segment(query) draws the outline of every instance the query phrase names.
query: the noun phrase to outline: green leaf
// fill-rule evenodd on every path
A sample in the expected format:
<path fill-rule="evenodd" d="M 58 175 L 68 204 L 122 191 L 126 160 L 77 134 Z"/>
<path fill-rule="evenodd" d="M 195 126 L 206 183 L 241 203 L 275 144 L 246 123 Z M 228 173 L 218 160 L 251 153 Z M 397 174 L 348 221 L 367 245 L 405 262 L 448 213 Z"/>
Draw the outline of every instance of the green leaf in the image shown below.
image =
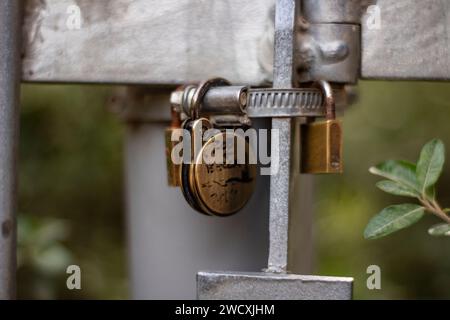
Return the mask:
<path fill-rule="evenodd" d="M 445 224 L 445 223 L 443 224 L 439 224 L 432 227 L 428 230 L 428 233 L 433 236 L 450 236 L 450 224 Z"/>
<path fill-rule="evenodd" d="M 384 209 L 370 220 L 364 232 L 364 237 L 367 239 L 373 239 L 382 237 L 409 226 L 415 223 L 421 219 L 425 212 L 425 208 L 415 204 L 402 204 L 390 206 Z"/>
<path fill-rule="evenodd" d="M 374 167 L 371 167 L 369 170 L 372 174 L 384 177 L 397 183 L 403 186 L 407 187 L 416 191 L 420 192 L 419 184 L 417 180 L 416 173 L 416 166 L 412 163 L 405 161 L 388 160 Z"/>
<path fill-rule="evenodd" d="M 437 181 L 442 171 L 445 159 L 445 149 L 444 145 L 442 141 L 438 139 L 434 139 L 429 142 L 422 148 L 417 166 L 416 173 L 417 171 L 417 177 L 421 187 L 420 190 L 422 194 L 426 194 L 427 188 L 433 186 Z"/>
<path fill-rule="evenodd" d="M 411 188 L 400 184 L 396 182 L 388 180 L 384 180 L 377 183 L 376 186 L 383 191 L 391 194 L 396 195 L 402 196 L 411 197 L 415 198 L 421 196 L 418 192 Z"/>
<path fill-rule="evenodd" d="M 434 185 L 432 186 L 428 188 L 427 188 L 426 192 L 426 196 L 431 200 L 435 200 L 436 194 L 435 187 Z"/>

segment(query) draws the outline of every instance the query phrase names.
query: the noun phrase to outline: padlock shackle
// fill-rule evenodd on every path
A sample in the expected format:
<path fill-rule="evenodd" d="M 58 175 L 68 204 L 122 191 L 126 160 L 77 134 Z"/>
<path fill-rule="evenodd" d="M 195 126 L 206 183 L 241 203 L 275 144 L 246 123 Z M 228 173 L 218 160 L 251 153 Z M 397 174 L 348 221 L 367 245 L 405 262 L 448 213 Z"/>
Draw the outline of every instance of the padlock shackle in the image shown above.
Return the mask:
<path fill-rule="evenodd" d="M 326 119 L 329 120 L 333 120 L 336 118 L 335 105 L 335 101 L 332 89 L 330 83 L 324 80 L 320 80 L 316 82 L 315 81 L 315 86 L 319 88 L 321 91 L 324 97 L 324 101 L 326 113 Z"/>
<path fill-rule="evenodd" d="M 190 115 L 191 119 L 198 119 L 200 116 L 200 109 L 203 98 L 208 91 L 211 87 L 220 86 L 229 86 L 231 83 L 227 80 L 223 78 L 213 78 L 200 83 L 195 92 L 193 98 L 192 96 Z"/>

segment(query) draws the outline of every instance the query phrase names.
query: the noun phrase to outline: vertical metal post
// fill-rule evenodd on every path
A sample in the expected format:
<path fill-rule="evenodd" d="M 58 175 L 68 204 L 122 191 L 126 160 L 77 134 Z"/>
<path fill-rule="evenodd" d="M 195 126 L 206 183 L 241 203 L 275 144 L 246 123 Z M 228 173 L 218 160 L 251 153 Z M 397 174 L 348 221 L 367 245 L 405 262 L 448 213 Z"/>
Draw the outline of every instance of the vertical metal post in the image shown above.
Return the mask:
<path fill-rule="evenodd" d="M 21 32 L 20 7 L 21 1 L 13 0 L 1 0 L 0 5 L 0 299 L 15 299 L 16 273 L 16 223 L 15 219 L 17 174 L 17 152 L 19 124 L 19 107 L 20 61 L 20 36 Z"/>
<path fill-rule="evenodd" d="M 285 272 L 288 264 L 288 242 L 289 220 L 290 186 L 291 185 L 290 176 L 292 134 L 292 124 L 294 120 L 290 118 L 274 118 L 272 121 L 272 129 L 278 130 L 279 134 L 279 144 L 272 143 L 271 148 L 271 153 L 274 154 L 278 153 L 280 161 L 277 174 L 272 173 L 270 183 L 270 213 L 269 224 L 270 242 L 268 266 L 268 271 L 279 272 Z M 277 0 L 276 4 L 275 27 L 274 88 L 291 88 L 293 84 L 294 66 L 294 39 L 296 19 L 299 9 L 299 1 L 295 0 Z"/>

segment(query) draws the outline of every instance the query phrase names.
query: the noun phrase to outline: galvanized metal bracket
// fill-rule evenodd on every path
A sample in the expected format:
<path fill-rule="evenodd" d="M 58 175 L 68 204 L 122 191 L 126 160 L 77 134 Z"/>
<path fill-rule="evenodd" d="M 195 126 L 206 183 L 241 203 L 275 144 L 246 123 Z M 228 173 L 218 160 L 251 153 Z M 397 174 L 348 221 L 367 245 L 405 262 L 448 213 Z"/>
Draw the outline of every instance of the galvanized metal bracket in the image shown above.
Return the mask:
<path fill-rule="evenodd" d="M 360 25 L 361 17 L 361 0 L 302 0 L 302 13 L 296 34 L 297 40 L 295 50 L 297 78 L 300 83 L 322 80 L 337 83 L 355 84 L 359 76 L 361 49 L 360 41 L 361 37 Z"/>
<path fill-rule="evenodd" d="M 247 0 L 207 1 L 185 0 L 163 2 L 156 0 L 108 1 L 108 10 L 98 1 L 77 1 L 83 17 L 82 32 L 67 28 L 66 7 L 75 4 L 73 0 L 53 1 L 26 1 L 23 47 L 24 51 L 22 80 L 33 82 L 83 82 L 161 85 L 188 83 L 220 74 L 234 83 L 256 85 L 267 84 L 273 80 L 273 0 Z M 316 75 L 326 76 L 324 80 L 342 82 L 354 79 L 355 71 L 360 71 L 363 79 L 450 80 L 450 14 L 450 0 L 303 0 L 302 14 L 309 27 L 299 35 L 309 41 L 310 47 L 298 51 L 316 60 L 299 73 L 302 80 L 317 79 Z M 352 49 L 358 42 L 358 33 L 348 29 L 361 28 L 361 50 Z M 343 41 L 350 54 L 341 61 L 335 61 L 345 56 L 346 50 L 343 45 L 336 45 L 336 41 Z M 353 37 L 346 44 L 345 35 Z"/>
<path fill-rule="evenodd" d="M 235 299 L 244 300 L 347 300 L 352 299 L 352 293 L 353 279 L 344 277 L 309 276 L 290 274 L 262 273 L 242 273 L 220 272 L 199 272 L 197 276 L 197 291 L 199 300 L 213 300 L 220 299 L 231 300 Z"/>

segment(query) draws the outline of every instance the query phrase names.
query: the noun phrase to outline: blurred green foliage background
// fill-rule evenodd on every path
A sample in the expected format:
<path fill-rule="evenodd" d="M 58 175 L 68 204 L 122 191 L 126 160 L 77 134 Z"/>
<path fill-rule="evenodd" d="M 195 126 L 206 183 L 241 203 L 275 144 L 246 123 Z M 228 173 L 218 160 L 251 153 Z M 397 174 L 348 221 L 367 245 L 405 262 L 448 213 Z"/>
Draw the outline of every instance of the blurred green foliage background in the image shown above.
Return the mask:
<path fill-rule="evenodd" d="M 19 229 L 18 298 L 129 298 L 125 244 L 122 175 L 122 126 L 114 115 L 106 110 L 105 103 L 112 87 L 88 86 L 33 85 L 25 84 L 22 89 L 19 192 Z M 450 127 L 447 122 L 450 115 L 450 84 L 425 82 L 384 82 L 360 81 L 359 86 L 359 102 L 349 108 L 344 117 L 345 140 L 344 144 L 345 174 L 318 177 L 315 199 L 316 274 L 353 276 L 355 280 L 354 297 L 359 299 L 418 298 L 450 298 L 450 239 L 429 237 L 427 231 L 429 226 L 440 221 L 430 216 L 412 227 L 382 239 L 369 241 L 363 239 L 363 231 L 369 219 L 388 204 L 412 201 L 384 194 L 375 187 L 376 178 L 368 173 L 368 167 L 387 159 L 405 159 L 415 161 L 422 145 L 434 137 L 442 138 L 450 151 Z M 82 270 L 82 290 L 67 291 L 65 269 L 69 263 L 79 264 Z M 449 160 L 438 187 L 438 198 L 445 207 L 450 204 L 450 164 Z M 366 286 L 367 275 L 366 270 L 369 265 L 379 265 L 382 272 L 382 290 L 368 290 Z"/>
<path fill-rule="evenodd" d="M 19 179 L 19 217 L 18 298 L 128 298 L 125 250 L 124 223 L 122 193 L 122 127 L 117 118 L 104 108 L 111 88 L 98 86 L 22 85 L 22 96 Z M 66 267 L 72 263 L 79 265 L 82 271 L 82 290 L 66 290 Z"/>
<path fill-rule="evenodd" d="M 434 238 L 427 234 L 428 227 L 441 221 L 430 215 L 412 227 L 378 240 L 363 240 L 363 231 L 369 219 L 388 205 L 398 203 L 407 203 L 415 200 L 386 194 L 376 188 L 375 183 L 381 179 L 372 175 L 368 171 L 369 167 L 387 159 L 404 159 L 416 162 L 423 144 L 435 137 L 441 138 L 447 147 L 450 160 L 450 128 L 448 121 L 450 114 L 450 84 L 426 82 L 359 82 L 359 102 L 347 110 L 344 119 L 344 175 L 318 177 L 318 191 L 316 195 L 316 211 L 317 223 L 316 234 L 319 250 L 316 263 L 320 274 L 347 275 L 355 277 L 354 294 L 357 299 L 371 299 L 450 298 L 450 238 Z M 450 204 L 450 171 L 450 162 L 448 160 L 437 188 L 437 199 L 445 206 Z M 366 286 L 367 275 L 366 270 L 369 265 L 377 265 L 381 267 L 382 283 L 382 290 L 368 290 Z"/>

